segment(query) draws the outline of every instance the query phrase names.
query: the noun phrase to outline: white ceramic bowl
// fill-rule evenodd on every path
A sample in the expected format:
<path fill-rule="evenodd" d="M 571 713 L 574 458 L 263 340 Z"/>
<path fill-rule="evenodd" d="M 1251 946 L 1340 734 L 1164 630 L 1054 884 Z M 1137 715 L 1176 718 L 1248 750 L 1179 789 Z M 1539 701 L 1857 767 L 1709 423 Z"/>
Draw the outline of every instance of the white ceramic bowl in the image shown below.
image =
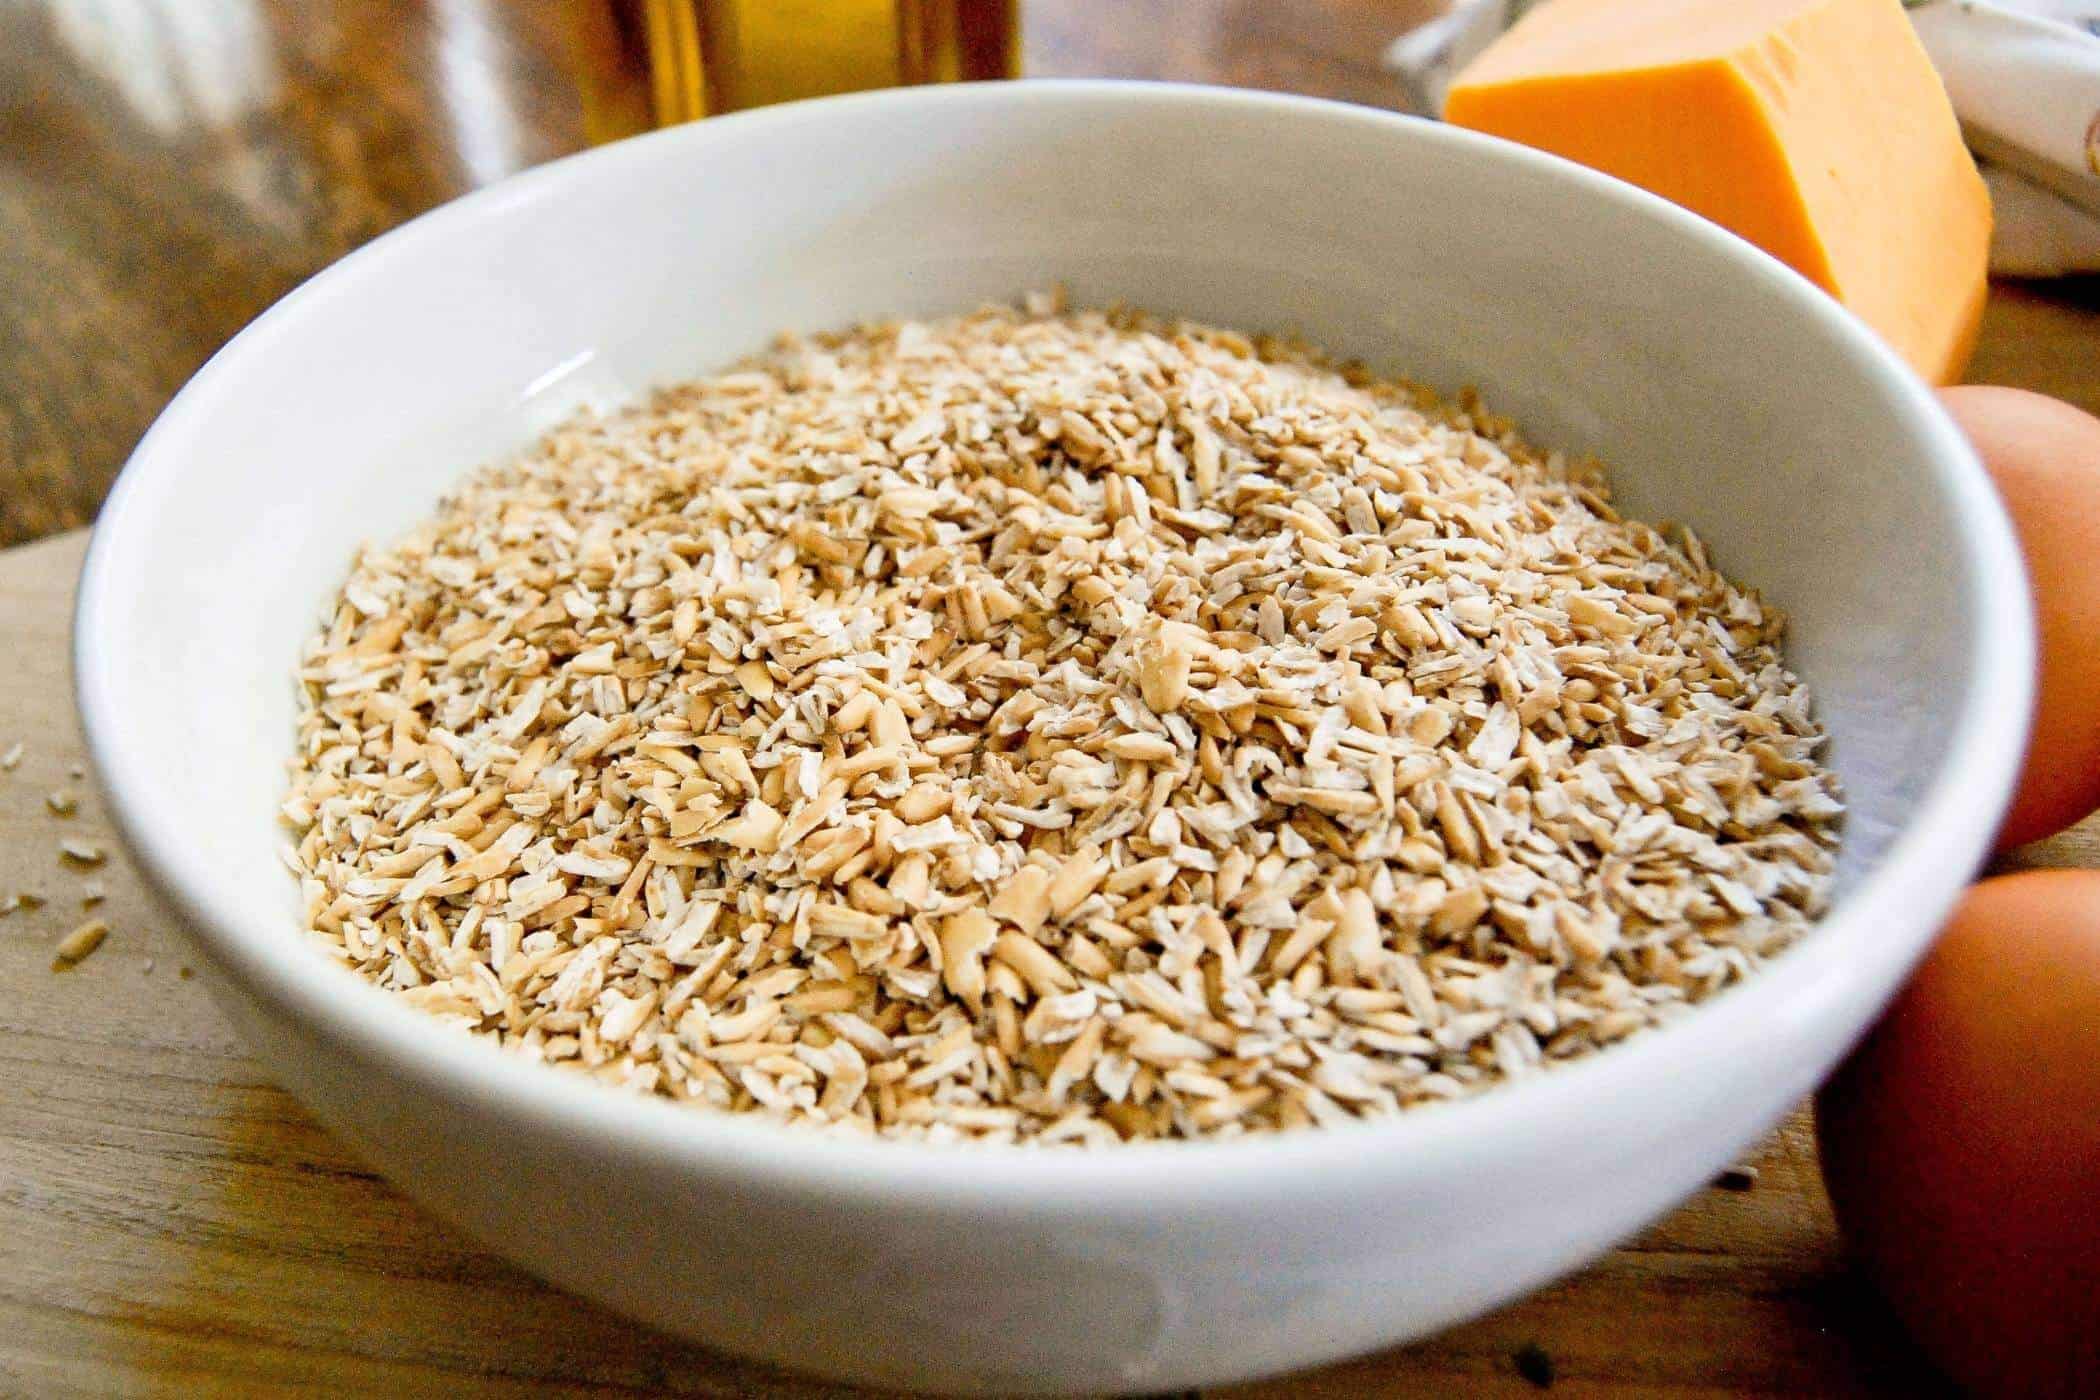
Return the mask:
<path fill-rule="evenodd" d="M 789 1365 L 867 1381 L 1004 1391 L 1191 1387 L 1308 1365 L 1408 1339 L 1485 1309 L 1579 1264 L 1692 1191 L 1813 1086 L 1893 991 L 1986 847 L 2020 750 L 2033 662 L 2023 580 L 2010 534 L 1976 461 L 1925 388 L 1832 301 L 1732 236 L 1627 186 L 1509 144 L 1357 108 L 1219 90 L 1083 82 L 923 89 L 831 100 L 705 122 L 558 162 L 457 202 L 373 243 L 285 299 L 199 372 L 137 449 L 100 518 L 81 590 L 76 651 L 81 705 L 96 762 L 128 841 L 190 927 L 224 1008 L 283 1084 L 405 1190 L 533 1272 L 672 1331 Z M 520 443 L 576 405 L 717 367 L 782 328 L 831 328 L 864 316 L 957 311 L 1065 278 L 1078 302 L 1117 299 L 1239 327 L 1283 328 L 1449 388 L 1475 382 L 1542 442 L 1603 453 L 1636 513 L 1695 522 L 1726 566 L 1793 612 L 1792 659 L 1814 685 L 1852 807 L 1836 912 L 1763 974 L 1676 1025 L 1535 1081 L 1388 1123 L 1258 1140 L 1082 1152 L 843 1143 L 625 1096 L 446 1031 L 330 963 L 301 937 L 275 815 L 293 730 L 293 660 L 360 540 L 405 529 L 460 470 Z"/>

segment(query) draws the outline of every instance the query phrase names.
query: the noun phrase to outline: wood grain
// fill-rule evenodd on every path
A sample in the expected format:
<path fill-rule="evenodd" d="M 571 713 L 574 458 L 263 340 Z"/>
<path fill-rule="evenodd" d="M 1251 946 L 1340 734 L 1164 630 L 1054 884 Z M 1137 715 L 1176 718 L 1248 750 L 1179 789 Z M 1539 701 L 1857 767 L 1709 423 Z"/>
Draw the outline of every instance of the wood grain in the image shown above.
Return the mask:
<path fill-rule="evenodd" d="M 55 844 L 64 831 L 107 832 L 97 803 L 67 772 L 81 757 L 67 689 L 66 624 L 80 537 L 0 554 L 0 621 L 14 646 L 0 681 L 0 744 L 28 741 L 22 768 L 0 776 L 0 894 L 35 888 L 50 902 L 0 924 L 0 1394 L 580 1394 L 819 1395 L 834 1391 L 660 1338 L 521 1276 L 410 1206 L 324 1135 L 248 1061 L 184 966 L 184 947 L 118 855 L 101 873 L 114 932 L 103 949 L 71 973 L 49 971 L 52 944 L 81 918 L 82 873 L 61 867 Z M 457 194 L 583 143 L 565 0 L 16 0 L 0 6 L 0 545 L 87 523 L 129 448 L 183 380 L 231 334 L 298 281 L 374 235 Z M 1589 1269 L 1513 1307 L 1409 1349 L 1232 1393 L 1249 1397 L 1534 1393 L 1515 1360 L 1529 1346 L 1552 1358 L 1558 1393 L 1578 1395 L 1931 1394 L 1935 1382 L 1846 1269 L 1799 1114 L 1758 1151 L 1752 1191 L 1708 1191 Z M 1231 82 L 1392 106 L 1398 94 L 1377 65 L 1382 44 L 1430 0 L 1024 0 L 1026 71 Z M 2100 412 L 2100 279 L 1996 288 L 1972 378 L 2042 389 Z M 2100 865 L 2100 827 L 2019 854 L 2014 863 Z M 42 804 L 53 786 L 82 788 L 80 813 L 61 823 Z"/>

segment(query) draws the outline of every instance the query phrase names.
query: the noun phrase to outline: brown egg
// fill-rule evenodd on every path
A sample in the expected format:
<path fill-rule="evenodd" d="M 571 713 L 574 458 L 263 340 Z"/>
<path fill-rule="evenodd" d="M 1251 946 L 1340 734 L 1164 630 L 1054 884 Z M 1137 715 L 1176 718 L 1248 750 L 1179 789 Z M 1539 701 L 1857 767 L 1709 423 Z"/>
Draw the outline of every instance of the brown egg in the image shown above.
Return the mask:
<path fill-rule="evenodd" d="M 1930 956 L 1886 1016 L 1817 1097 L 1817 1122 L 1825 1178 L 1846 1236 L 1915 1339 L 1953 1378 L 1983 1395 L 2100 1396 L 2100 871 L 2038 871 L 1992 878 L 1971 889 Z"/>
<path fill-rule="evenodd" d="M 2100 421 L 2068 404 L 2022 390 L 1965 385 L 1941 391 L 1947 407 L 1971 439 L 1997 485 L 2021 540 L 2036 604 L 2041 664 L 2032 738 L 2012 802 L 1998 835 L 2001 850 L 2052 834 L 2100 807 Z"/>

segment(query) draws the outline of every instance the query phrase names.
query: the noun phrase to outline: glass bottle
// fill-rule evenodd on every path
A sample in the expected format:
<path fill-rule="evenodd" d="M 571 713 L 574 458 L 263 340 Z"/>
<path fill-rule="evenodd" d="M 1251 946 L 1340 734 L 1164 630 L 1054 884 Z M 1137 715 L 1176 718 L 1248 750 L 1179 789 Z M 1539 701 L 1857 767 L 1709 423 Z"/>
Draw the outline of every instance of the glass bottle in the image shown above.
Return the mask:
<path fill-rule="evenodd" d="M 1018 0 L 571 0 L 588 136 L 598 142 L 699 117 L 790 100 L 879 87 L 1013 77 L 1018 73 Z"/>

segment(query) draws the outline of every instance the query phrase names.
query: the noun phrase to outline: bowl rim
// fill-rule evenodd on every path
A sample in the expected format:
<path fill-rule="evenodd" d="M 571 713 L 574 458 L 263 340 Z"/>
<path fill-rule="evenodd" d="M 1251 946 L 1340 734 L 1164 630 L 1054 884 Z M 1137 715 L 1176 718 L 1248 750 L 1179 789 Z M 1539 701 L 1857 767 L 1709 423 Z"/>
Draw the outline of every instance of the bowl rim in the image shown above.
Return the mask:
<path fill-rule="evenodd" d="M 441 205 L 352 252 L 284 296 L 213 355 L 167 406 L 129 457 L 97 520 L 78 587 L 73 644 L 77 698 L 87 743 L 118 828 L 152 884 L 177 908 L 209 962 L 250 993 L 364 1064 L 438 1095 L 469 1097 L 510 1124 L 577 1135 L 636 1164 L 743 1177 L 840 1200 L 1017 1212 L 1099 1209 L 1155 1195 L 1164 1180 L 1189 1204 L 1274 1197 L 1281 1175 L 1299 1192 L 1364 1171 L 1483 1171 L 1523 1138 L 1566 1141 L 1699 1062 L 1742 1055 L 1774 1021 L 1814 1019 L 1817 1008 L 1860 996 L 1877 1006 L 1931 943 L 1932 919 L 1905 935 L 1881 915 L 1897 906 L 1948 902 L 1984 856 L 2024 749 L 2035 659 L 2025 574 L 2010 525 L 1976 456 L 1926 385 L 1864 325 L 1791 269 L 1725 230 L 1638 188 L 1543 152 L 1418 118 L 1324 99 L 1210 86 L 1104 79 L 1042 80 L 884 90 L 788 104 L 658 131 L 541 165 Z M 120 716 L 150 680 L 131 677 L 96 640 L 129 584 L 124 538 L 151 528 L 143 510 L 153 483 L 178 471 L 214 397 L 315 305 L 342 294 L 362 275 L 438 236 L 615 161 L 645 163 L 774 128 L 947 108 L 949 116 L 1011 104 L 1234 109 L 1438 146 L 1556 182 L 1575 200 L 1621 205 L 1722 252 L 1744 275 L 1830 336 L 1921 431 L 1932 488 L 1954 513 L 1978 617 L 1947 759 L 1885 854 L 1793 948 L 1691 1014 L 1547 1074 L 1383 1120 L 1231 1139 L 1130 1143 L 1094 1150 L 848 1137 L 626 1093 L 459 1033 L 328 961 L 281 923 L 246 917 L 187 847 L 180 795 L 156 790 Z"/>

